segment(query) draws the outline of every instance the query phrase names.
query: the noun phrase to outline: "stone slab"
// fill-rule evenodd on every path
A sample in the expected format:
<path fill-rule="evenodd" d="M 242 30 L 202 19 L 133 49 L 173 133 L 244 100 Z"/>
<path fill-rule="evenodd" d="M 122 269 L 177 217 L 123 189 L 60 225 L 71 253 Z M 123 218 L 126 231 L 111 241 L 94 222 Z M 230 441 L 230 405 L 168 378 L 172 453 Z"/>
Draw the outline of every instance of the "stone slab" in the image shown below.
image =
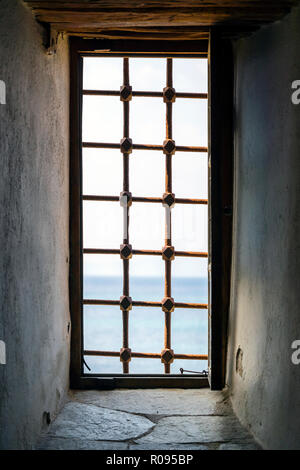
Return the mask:
<path fill-rule="evenodd" d="M 127 411 L 133 413 L 151 415 L 161 415 L 165 416 L 184 415 L 227 415 L 232 413 L 231 409 L 226 399 L 226 397 L 222 392 L 212 391 L 208 389 L 191 390 L 175 389 L 158 389 L 136 390 L 128 390 L 103 391 L 76 391 L 71 394 L 71 399 L 81 402 L 107 408 Z"/>
<path fill-rule="evenodd" d="M 225 443 L 220 445 L 218 449 L 219 450 L 227 451 L 228 450 L 261 450 L 260 446 L 253 441 L 252 442 L 234 443 Z"/>
<path fill-rule="evenodd" d="M 134 444 L 130 444 L 129 449 L 130 450 L 137 450 L 135 451 L 144 450 L 170 450 L 179 451 L 184 450 L 182 451 L 195 450 L 210 450 L 207 446 L 195 444 L 177 444 L 157 443 L 153 442 L 155 443 Z"/>
<path fill-rule="evenodd" d="M 248 432 L 243 428 L 235 417 L 231 416 L 187 416 L 183 417 L 169 417 L 161 419 L 151 433 L 136 441 L 137 443 L 141 444 L 157 442 L 166 443 L 178 443 L 182 444 L 187 443 L 202 443 L 225 442 L 234 442 L 241 441 L 245 439 L 251 439 Z"/>
<path fill-rule="evenodd" d="M 127 450 L 128 444 L 123 442 L 101 441 L 97 441 L 85 439 L 71 439 L 59 438 L 45 437 L 40 440 L 36 450 Z"/>
<path fill-rule="evenodd" d="M 65 406 L 57 418 L 53 423 L 49 431 L 49 436 L 54 437 L 58 437 L 71 439 L 94 440 L 117 441 L 122 441 L 134 438 L 142 435 L 150 430 L 154 425 L 151 421 L 144 417 L 134 415 L 120 411 L 111 410 L 81 403 L 69 402 Z"/>

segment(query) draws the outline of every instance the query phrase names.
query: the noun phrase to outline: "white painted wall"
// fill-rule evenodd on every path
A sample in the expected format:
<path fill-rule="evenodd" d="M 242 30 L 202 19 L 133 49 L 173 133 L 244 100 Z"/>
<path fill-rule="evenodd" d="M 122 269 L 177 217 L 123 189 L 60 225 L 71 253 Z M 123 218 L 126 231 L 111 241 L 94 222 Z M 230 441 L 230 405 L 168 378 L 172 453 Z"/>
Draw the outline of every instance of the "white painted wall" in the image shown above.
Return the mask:
<path fill-rule="evenodd" d="M 6 84 L 6 104 L 0 104 L 0 261 L 0 340 L 6 343 L 6 364 L 0 364 L 0 449 L 31 449 L 45 422 L 45 413 L 49 412 L 53 416 L 63 401 L 68 386 L 69 366 L 69 335 L 68 331 L 69 315 L 68 288 L 68 177 L 69 143 L 68 139 L 69 89 L 68 45 L 66 40 L 60 42 L 56 56 L 47 56 L 43 45 L 42 30 L 34 20 L 31 12 L 18 0 L 2 0 L 0 4 L 0 79 Z"/>
<path fill-rule="evenodd" d="M 291 85 L 294 80 L 300 80 L 300 9 L 296 8 L 293 12 L 280 22 L 264 28 L 250 37 L 238 41 L 235 47 L 236 104 L 235 143 L 235 203 L 232 282 L 227 381 L 230 388 L 233 407 L 238 416 L 265 448 L 282 449 L 300 449 L 300 366 L 291 363 L 291 343 L 300 336 L 300 105 L 296 106 L 291 103 Z M 236 355 L 239 347 L 242 352 L 236 365 Z"/>

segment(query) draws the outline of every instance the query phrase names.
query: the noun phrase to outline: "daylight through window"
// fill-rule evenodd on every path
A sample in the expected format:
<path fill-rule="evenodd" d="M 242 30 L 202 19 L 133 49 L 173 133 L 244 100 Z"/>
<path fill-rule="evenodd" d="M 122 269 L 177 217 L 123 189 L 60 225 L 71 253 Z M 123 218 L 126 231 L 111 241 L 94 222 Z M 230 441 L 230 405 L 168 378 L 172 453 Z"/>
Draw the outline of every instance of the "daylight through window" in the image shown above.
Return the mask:
<path fill-rule="evenodd" d="M 84 371 L 100 375 L 129 373 L 141 375 L 174 374 L 200 372 L 207 369 L 208 331 L 207 297 L 208 287 L 207 273 L 208 205 L 207 124 L 207 59 L 195 58 L 173 58 L 83 57 L 82 121 L 82 238 L 83 290 L 82 307 L 84 352 Z"/>

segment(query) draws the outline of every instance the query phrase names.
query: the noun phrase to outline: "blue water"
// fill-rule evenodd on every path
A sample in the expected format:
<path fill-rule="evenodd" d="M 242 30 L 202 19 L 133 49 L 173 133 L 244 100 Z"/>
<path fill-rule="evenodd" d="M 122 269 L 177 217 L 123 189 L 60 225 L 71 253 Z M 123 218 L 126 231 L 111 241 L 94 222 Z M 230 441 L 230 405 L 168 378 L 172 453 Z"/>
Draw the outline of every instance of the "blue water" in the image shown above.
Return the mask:
<path fill-rule="evenodd" d="M 84 306 L 84 349 L 119 351 L 122 346 L 122 313 L 118 306 L 90 306 Z M 199 309 L 176 309 L 172 314 L 172 347 L 175 353 L 202 354 L 207 354 L 208 348 L 208 319 L 207 310 Z M 132 307 L 129 318 L 129 345 L 132 351 L 159 353 L 163 349 L 164 331 L 164 314 L 160 308 L 146 307 Z M 172 295 L 177 302 L 190 302 L 207 303 L 207 278 L 185 278 L 172 278 Z M 119 299 L 122 292 L 122 278 L 116 277 L 98 277 L 84 276 L 84 298 L 95 299 Z M 134 300 L 161 301 L 164 296 L 164 278 L 152 277 L 131 277 L 130 282 L 130 295 Z M 122 373 L 122 365 L 118 357 L 95 357 L 89 356 L 84 358 L 93 373 Z M 130 373 L 147 373 L 160 374 L 164 372 L 163 367 L 159 359 L 147 359 L 133 358 L 130 363 Z M 171 373 L 178 373 L 181 367 L 188 370 L 202 371 L 207 368 L 207 361 L 175 360 L 171 367 Z M 85 372 L 89 372 L 86 368 Z"/>

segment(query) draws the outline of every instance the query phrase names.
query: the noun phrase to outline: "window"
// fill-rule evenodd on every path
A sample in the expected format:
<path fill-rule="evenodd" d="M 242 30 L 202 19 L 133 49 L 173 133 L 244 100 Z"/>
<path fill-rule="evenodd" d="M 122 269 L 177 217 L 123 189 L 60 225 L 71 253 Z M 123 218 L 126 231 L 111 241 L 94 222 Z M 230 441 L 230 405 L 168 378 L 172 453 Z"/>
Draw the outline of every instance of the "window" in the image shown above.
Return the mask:
<path fill-rule="evenodd" d="M 176 53 L 173 42 L 170 51 L 163 53 L 128 51 L 101 51 L 95 47 L 96 41 L 82 41 L 73 48 L 71 123 L 72 142 L 71 163 L 71 254 L 70 278 L 71 282 L 72 340 L 71 377 L 77 385 L 83 379 L 92 386 L 105 386 L 112 377 L 118 386 L 138 386 L 144 383 L 170 386 L 200 386 L 208 382 L 200 371 L 207 368 L 208 352 L 208 333 L 207 264 L 208 257 L 207 116 L 207 91 L 204 87 L 195 89 L 187 71 L 202 62 L 202 72 L 207 70 L 207 49 L 197 43 L 197 52 Z M 202 283 L 198 281 L 201 276 L 207 279 Z"/>

